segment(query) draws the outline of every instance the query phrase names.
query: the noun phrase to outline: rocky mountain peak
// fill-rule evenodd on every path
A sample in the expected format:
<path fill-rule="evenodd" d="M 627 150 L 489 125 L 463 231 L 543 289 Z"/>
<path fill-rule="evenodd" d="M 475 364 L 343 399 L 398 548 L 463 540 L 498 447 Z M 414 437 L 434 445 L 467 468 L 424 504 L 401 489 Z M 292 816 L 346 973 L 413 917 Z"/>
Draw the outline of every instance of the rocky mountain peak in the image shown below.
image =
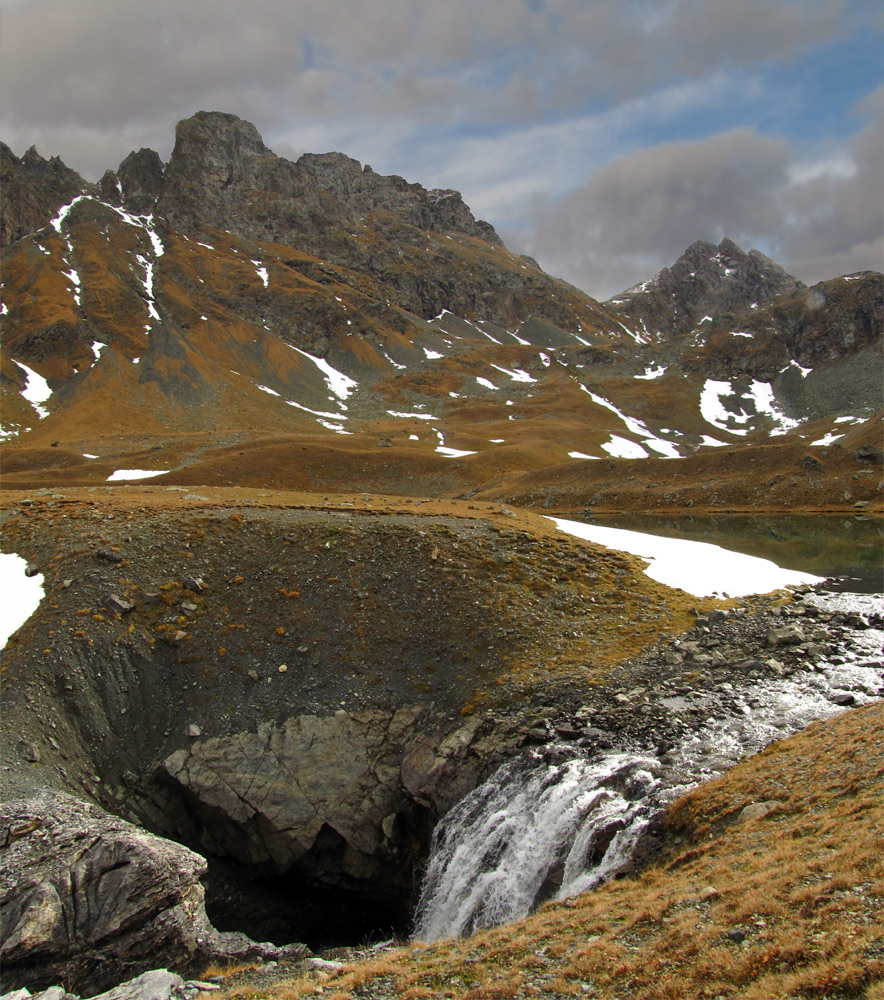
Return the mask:
<path fill-rule="evenodd" d="M 99 183 L 101 198 L 107 203 L 121 206 L 135 215 L 146 215 L 151 213 L 161 192 L 165 168 L 158 153 L 148 147 L 129 154 L 121 163 L 116 173 L 108 170 Z"/>
<path fill-rule="evenodd" d="M 717 245 L 702 239 L 691 244 L 674 264 L 658 273 L 652 280 L 633 287 L 609 300 L 606 304 L 642 325 L 659 339 L 690 332 L 707 317 L 761 307 L 779 296 L 792 293 L 806 287 L 756 248 L 746 252 L 727 237 Z"/>
<path fill-rule="evenodd" d="M 304 153 L 296 164 L 314 176 L 322 190 L 347 203 L 353 211 L 363 215 L 376 211 L 386 211 L 396 215 L 408 224 L 427 231 L 444 232 L 456 232 L 480 238 L 494 245 L 503 245 L 490 223 L 475 219 L 458 191 L 443 189 L 426 190 L 422 185 L 409 182 L 397 175 L 386 176 L 375 173 L 369 165 L 363 166 L 356 160 L 339 152 L 321 154 Z"/>
<path fill-rule="evenodd" d="M 77 172 L 67 167 L 57 156 L 47 160 L 32 145 L 20 159 L 5 143 L 0 142 L 0 247 L 4 247 L 45 226 L 61 206 L 88 189 L 89 185 Z"/>

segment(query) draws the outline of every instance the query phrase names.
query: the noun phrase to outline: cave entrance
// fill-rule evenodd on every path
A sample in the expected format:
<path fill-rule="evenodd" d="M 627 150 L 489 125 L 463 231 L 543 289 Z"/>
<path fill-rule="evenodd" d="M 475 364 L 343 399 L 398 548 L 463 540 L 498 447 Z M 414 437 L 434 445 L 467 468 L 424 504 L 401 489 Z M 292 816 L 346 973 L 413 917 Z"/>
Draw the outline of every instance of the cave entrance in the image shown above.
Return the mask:
<path fill-rule="evenodd" d="M 206 890 L 206 912 L 215 928 L 222 931 L 240 931 L 257 941 L 269 941 L 278 946 L 295 942 L 304 943 L 314 951 L 357 945 L 409 935 L 412 922 L 412 901 L 394 893 L 356 893 L 339 887 L 312 885 L 296 873 L 281 874 L 266 872 L 227 858 L 208 857 L 208 872 L 201 880 Z"/>

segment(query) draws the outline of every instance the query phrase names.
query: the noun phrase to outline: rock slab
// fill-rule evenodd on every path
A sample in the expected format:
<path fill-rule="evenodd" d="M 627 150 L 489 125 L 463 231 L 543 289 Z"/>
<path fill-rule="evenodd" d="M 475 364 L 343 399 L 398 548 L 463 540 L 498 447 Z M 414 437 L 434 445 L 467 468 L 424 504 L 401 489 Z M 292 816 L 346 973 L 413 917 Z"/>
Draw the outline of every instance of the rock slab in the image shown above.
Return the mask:
<path fill-rule="evenodd" d="M 104 990 L 161 963 L 184 968 L 222 956 L 278 957 L 281 952 L 303 954 L 304 947 L 296 944 L 283 949 L 252 941 L 244 935 L 218 933 L 208 920 L 204 906 L 204 890 L 199 880 L 206 869 L 205 859 L 189 849 L 149 833 L 94 806 L 66 794 L 45 790 L 28 797 L 0 804 L 0 890 L 2 991 L 23 987 L 42 989 L 62 981 L 82 995 Z"/>

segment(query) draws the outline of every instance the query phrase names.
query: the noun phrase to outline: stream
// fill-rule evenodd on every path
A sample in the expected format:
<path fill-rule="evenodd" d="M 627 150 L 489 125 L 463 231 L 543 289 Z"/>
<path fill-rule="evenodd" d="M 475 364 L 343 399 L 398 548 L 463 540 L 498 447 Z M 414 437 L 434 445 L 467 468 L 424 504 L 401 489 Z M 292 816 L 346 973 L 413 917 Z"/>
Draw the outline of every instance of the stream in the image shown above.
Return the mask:
<path fill-rule="evenodd" d="M 649 747 L 618 748 L 603 752 L 561 743 L 524 751 L 501 767 L 446 814 L 436 827 L 415 918 L 414 937 L 426 941 L 458 936 L 523 918 L 545 900 L 566 898 L 594 887 L 623 869 L 648 826 L 672 800 L 774 742 L 851 705 L 865 704 L 882 695 L 884 628 L 864 627 L 866 618 L 884 613 L 884 597 L 879 594 L 812 594 L 813 604 L 824 612 L 844 616 L 865 616 L 849 643 L 787 676 L 758 680 L 735 674 L 724 701 L 719 692 L 700 689 L 660 700 L 671 713 L 689 714 L 695 721 L 687 738 L 661 755 Z"/>

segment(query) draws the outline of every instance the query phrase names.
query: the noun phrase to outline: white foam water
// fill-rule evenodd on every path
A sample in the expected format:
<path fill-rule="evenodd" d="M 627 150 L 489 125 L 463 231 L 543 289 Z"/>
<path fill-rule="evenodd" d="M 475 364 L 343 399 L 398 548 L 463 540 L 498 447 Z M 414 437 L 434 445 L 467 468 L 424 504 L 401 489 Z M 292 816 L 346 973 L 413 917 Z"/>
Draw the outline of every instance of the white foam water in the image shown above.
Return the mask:
<path fill-rule="evenodd" d="M 519 919 L 544 900 L 588 889 L 588 870 L 596 871 L 599 882 L 628 859 L 632 846 L 649 818 L 650 793 L 658 786 L 661 767 L 656 759 L 630 754 L 611 754 L 596 763 L 581 755 L 555 764 L 546 753 L 533 752 L 507 762 L 449 812 L 436 829 L 415 923 L 415 937 L 427 941 L 456 936 Z"/>

